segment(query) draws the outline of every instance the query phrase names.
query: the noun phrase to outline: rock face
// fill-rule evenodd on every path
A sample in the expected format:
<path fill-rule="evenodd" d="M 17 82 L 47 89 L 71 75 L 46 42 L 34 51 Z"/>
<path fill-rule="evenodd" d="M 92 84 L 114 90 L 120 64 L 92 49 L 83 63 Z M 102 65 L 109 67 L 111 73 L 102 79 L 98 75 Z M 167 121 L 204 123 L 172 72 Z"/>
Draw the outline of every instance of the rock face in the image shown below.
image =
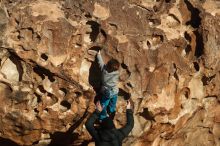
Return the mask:
<path fill-rule="evenodd" d="M 166 146 L 171 145 L 186 146 L 220 146 L 220 59 L 220 2 L 212 0 L 147 0 L 105 0 L 82 1 L 70 0 L 2 0 L 0 10 L 0 105 L 0 137 L 0 146 L 8 142 L 12 145 L 34 145 L 38 146 L 49 145 L 78 145 L 87 144 L 91 138 L 85 128 L 84 123 L 90 112 L 94 110 L 93 98 L 100 85 L 100 74 L 94 56 L 88 55 L 88 50 L 103 47 L 102 54 L 106 62 L 111 58 L 116 58 L 121 63 L 119 88 L 120 89 L 115 120 L 116 127 L 120 127 L 126 122 L 125 113 L 125 100 L 127 93 L 131 93 L 135 106 L 134 116 L 135 120 L 135 126 L 129 137 L 125 140 L 123 145 L 142 146 Z"/>

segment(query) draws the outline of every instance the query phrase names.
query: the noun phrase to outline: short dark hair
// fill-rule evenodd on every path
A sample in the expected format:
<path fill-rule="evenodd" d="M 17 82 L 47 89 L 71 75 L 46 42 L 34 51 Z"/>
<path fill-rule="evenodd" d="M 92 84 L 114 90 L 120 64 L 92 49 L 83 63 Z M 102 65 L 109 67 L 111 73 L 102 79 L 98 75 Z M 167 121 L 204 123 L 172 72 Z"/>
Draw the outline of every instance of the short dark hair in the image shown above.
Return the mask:
<path fill-rule="evenodd" d="M 108 61 L 107 66 L 108 71 L 112 72 L 113 71 L 117 71 L 119 69 L 120 65 L 119 61 L 115 59 L 112 59 Z"/>
<path fill-rule="evenodd" d="M 107 117 L 103 119 L 101 123 L 101 128 L 104 129 L 109 129 L 110 130 L 115 128 L 115 127 L 114 123 L 112 119 L 108 117 Z"/>

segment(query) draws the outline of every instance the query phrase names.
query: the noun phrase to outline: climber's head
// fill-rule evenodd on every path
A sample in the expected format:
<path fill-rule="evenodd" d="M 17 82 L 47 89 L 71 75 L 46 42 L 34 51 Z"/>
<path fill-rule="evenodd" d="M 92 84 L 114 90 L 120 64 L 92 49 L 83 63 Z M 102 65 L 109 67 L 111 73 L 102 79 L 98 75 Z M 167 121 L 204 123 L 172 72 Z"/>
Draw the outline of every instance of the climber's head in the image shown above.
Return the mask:
<path fill-rule="evenodd" d="M 120 64 L 118 61 L 119 60 L 114 59 L 110 59 L 112 60 L 109 60 L 106 66 L 108 72 L 111 72 L 119 70 Z"/>
<path fill-rule="evenodd" d="M 115 128 L 115 127 L 114 123 L 112 119 L 108 117 L 107 117 L 103 119 L 101 123 L 101 127 L 102 129 L 106 129 L 110 130 Z"/>

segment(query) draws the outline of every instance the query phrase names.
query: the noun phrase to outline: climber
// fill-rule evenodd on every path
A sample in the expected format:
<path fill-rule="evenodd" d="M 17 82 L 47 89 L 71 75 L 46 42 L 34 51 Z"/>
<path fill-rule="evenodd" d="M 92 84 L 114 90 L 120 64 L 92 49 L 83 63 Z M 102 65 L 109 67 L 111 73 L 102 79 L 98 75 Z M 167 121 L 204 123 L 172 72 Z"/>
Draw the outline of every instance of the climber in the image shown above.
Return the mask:
<path fill-rule="evenodd" d="M 98 93 L 100 96 L 100 101 L 101 105 L 103 108 L 103 110 L 101 111 L 99 119 L 101 120 L 109 116 L 113 119 L 115 114 L 116 109 L 116 105 L 118 94 L 119 89 L 118 89 L 117 85 L 119 77 L 119 71 L 120 64 L 116 59 L 112 59 L 106 64 L 105 65 L 101 55 L 100 51 L 99 49 L 96 55 L 97 60 L 102 73 L 102 83 L 100 92 Z"/>
<path fill-rule="evenodd" d="M 119 62 L 115 59 L 112 59 L 105 65 L 101 55 L 100 50 L 99 50 L 97 54 L 97 57 L 98 63 L 102 72 L 102 85 L 100 93 L 101 95 L 100 103 L 103 108 L 102 112 L 100 113 L 100 117 L 99 119 L 101 120 L 105 118 L 109 115 L 112 118 L 114 118 L 115 113 L 118 94 L 119 89 L 118 89 L 117 85 L 119 77 L 119 71 L 118 71 L 120 66 Z M 107 113 L 107 106 L 109 110 L 109 113 Z"/>
<path fill-rule="evenodd" d="M 116 129 L 112 119 L 108 117 L 104 118 L 100 124 L 100 128 L 96 129 L 95 129 L 94 125 L 95 121 L 99 118 L 99 115 L 103 109 L 100 103 L 100 101 L 99 100 L 96 104 L 96 109 L 88 119 L 85 124 L 88 131 L 93 138 L 96 146 L 121 146 L 124 138 L 127 137 L 131 130 L 133 129 L 134 125 L 133 111 L 134 107 L 133 103 L 129 101 L 127 101 L 127 105 L 126 110 L 127 121 L 125 126 L 119 129 Z"/>

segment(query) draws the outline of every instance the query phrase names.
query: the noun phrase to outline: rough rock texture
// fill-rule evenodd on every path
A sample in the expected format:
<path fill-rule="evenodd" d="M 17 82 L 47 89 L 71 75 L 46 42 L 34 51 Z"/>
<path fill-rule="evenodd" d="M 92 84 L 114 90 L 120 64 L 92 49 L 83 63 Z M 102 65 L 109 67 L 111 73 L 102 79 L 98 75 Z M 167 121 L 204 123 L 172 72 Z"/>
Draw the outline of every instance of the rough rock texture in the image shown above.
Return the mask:
<path fill-rule="evenodd" d="M 105 0 L 49 0 L 1 0 L 0 15 L 0 117 L 0 145 L 34 145 L 38 146 L 51 145 L 83 145 L 89 144 L 91 138 L 85 128 L 84 123 L 90 112 L 94 109 L 93 98 L 100 85 L 100 74 L 94 61 L 95 57 L 88 54 L 89 49 L 106 46 L 102 53 L 106 62 L 112 57 L 118 59 L 121 64 L 119 85 L 120 89 L 115 120 L 116 127 L 121 127 L 125 122 L 125 103 L 124 99 L 130 92 L 135 103 L 135 126 L 130 135 L 125 141 L 123 145 L 142 146 L 187 146 L 220 146 L 220 59 L 220 2 L 216 0 Z"/>

